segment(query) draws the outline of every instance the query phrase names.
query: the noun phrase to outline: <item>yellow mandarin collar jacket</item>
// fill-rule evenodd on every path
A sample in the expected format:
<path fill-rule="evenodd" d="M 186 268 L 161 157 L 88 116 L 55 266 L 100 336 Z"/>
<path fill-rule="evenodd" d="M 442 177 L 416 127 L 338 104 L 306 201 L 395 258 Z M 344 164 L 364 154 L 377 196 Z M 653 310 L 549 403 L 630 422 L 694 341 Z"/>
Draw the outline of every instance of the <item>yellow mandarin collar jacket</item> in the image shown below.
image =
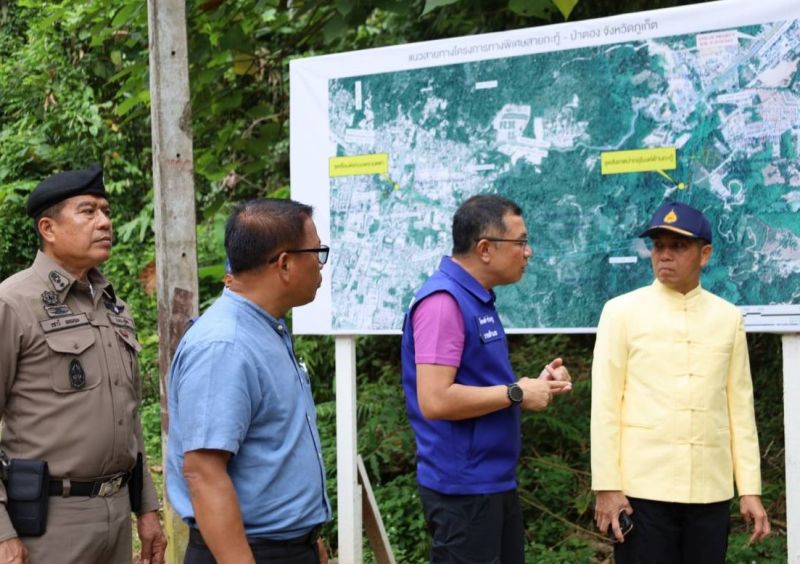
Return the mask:
<path fill-rule="evenodd" d="M 611 300 L 604 307 L 598 327 L 592 371 L 591 452 L 592 490 L 621 490 L 628 496 L 653 500 L 684 503 L 709 503 L 732 498 L 734 477 L 739 495 L 761 494 L 760 459 L 753 404 L 753 393 L 746 339 L 741 314 L 735 306 L 699 287 L 684 295 L 657 282 Z"/>

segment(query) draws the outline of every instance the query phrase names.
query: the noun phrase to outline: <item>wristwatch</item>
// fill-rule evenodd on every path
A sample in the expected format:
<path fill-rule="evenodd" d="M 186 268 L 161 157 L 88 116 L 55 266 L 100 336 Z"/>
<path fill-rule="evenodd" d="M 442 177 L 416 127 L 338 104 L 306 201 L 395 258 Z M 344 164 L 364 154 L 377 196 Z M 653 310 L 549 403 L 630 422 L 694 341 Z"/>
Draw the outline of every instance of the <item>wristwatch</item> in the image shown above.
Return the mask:
<path fill-rule="evenodd" d="M 522 402 L 524 394 L 522 388 L 518 384 L 514 383 L 507 386 L 507 396 L 512 403 L 513 406 Z"/>

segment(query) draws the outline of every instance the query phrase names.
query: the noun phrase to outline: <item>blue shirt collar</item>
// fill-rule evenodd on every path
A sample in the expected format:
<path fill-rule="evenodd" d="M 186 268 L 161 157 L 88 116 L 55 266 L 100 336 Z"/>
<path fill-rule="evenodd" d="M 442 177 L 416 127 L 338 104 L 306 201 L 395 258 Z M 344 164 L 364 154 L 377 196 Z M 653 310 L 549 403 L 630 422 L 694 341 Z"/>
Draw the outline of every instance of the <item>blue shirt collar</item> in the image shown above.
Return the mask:
<path fill-rule="evenodd" d="M 263 319 L 269 324 L 276 333 L 283 335 L 288 333 L 287 323 L 284 318 L 277 319 L 255 303 L 243 296 L 226 288 L 223 291 L 223 296 L 247 308 L 250 312 Z"/>

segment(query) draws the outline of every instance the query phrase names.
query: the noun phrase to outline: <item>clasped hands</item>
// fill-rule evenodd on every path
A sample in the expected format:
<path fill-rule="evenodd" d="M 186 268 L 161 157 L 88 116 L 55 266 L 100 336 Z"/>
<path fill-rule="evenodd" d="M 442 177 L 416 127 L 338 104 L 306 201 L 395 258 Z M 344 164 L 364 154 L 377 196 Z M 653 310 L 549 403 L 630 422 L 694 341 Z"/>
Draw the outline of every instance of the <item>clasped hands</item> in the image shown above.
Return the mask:
<path fill-rule="evenodd" d="M 540 411 L 546 408 L 554 396 L 567 393 L 572 390 L 571 377 L 561 358 L 556 358 L 544 367 L 537 379 L 523 377 L 517 382 L 523 391 L 522 407 L 527 410 Z"/>

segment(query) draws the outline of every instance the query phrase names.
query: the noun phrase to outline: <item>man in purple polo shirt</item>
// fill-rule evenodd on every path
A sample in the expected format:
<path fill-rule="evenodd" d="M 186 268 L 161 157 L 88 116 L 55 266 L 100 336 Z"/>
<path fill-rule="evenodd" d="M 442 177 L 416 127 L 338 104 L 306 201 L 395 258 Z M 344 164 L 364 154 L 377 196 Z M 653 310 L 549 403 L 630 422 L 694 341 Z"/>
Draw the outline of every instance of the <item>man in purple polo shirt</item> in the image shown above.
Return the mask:
<path fill-rule="evenodd" d="M 520 410 L 543 410 L 554 396 L 571 390 L 570 376 L 559 358 L 546 365 L 538 379 L 517 378 L 511 367 L 504 329 L 494 306 L 494 286 L 516 283 L 521 278 L 532 254 L 521 209 L 514 202 L 492 194 L 472 197 L 460 206 L 453 219 L 453 257 L 443 257 L 438 271 L 429 278 L 416 295 L 404 321 L 402 345 L 403 383 L 408 414 L 417 442 L 417 475 L 426 522 L 432 535 L 431 562 L 453 562 L 518 564 L 524 563 L 524 529 L 517 492 L 516 467 L 521 447 Z"/>

